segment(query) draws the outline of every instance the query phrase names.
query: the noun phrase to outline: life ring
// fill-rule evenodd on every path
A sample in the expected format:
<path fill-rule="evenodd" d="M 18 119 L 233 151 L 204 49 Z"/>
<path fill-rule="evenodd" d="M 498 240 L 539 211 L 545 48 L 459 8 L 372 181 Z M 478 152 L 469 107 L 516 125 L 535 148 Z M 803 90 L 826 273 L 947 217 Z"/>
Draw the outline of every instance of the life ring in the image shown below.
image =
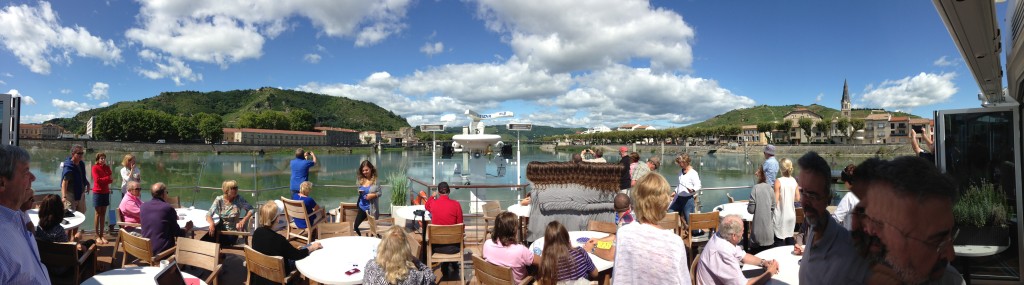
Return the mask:
<path fill-rule="evenodd" d="M 412 199 L 412 204 L 415 205 L 425 205 L 425 204 L 427 200 L 427 194 L 423 191 L 419 191 L 418 195 Z"/>

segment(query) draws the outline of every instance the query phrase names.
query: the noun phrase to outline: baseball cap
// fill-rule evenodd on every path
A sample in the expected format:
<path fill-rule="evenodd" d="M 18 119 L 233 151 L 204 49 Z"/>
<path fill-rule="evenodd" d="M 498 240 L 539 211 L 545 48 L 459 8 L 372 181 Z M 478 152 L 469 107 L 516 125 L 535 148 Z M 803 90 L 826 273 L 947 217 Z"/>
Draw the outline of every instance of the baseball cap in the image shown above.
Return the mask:
<path fill-rule="evenodd" d="M 625 146 L 623 146 L 619 148 L 619 151 L 622 152 L 627 152 L 628 150 L 629 149 Z"/>

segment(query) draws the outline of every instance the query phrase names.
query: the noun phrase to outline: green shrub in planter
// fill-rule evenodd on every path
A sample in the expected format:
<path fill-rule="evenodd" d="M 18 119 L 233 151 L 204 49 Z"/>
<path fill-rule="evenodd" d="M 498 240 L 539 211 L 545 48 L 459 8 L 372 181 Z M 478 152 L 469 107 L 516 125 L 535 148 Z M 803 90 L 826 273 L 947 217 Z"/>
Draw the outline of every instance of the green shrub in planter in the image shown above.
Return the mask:
<path fill-rule="evenodd" d="M 392 172 L 387 175 L 386 178 L 388 182 L 391 186 L 391 205 L 399 206 L 403 206 L 408 205 L 409 201 L 408 196 L 408 181 L 406 176 L 402 170 L 398 172 Z"/>
<path fill-rule="evenodd" d="M 961 230 L 955 244 L 988 245 L 1006 245 L 1009 232 L 1007 223 L 1009 207 L 1005 196 L 994 184 L 986 181 L 972 183 L 953 207 L 954 220 Z"/>

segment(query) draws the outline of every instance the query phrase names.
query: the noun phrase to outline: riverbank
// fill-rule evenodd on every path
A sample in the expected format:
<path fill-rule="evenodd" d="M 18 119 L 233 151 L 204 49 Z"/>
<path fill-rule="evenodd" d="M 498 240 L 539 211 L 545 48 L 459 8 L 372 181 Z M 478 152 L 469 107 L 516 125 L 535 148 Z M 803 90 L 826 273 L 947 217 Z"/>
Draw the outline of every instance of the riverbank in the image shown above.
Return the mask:
<path fill-rule="evenodd" d="M 37 148 L 42 149 L 68 149 L 75 144 L 79 144 L 90 150 L 124 152 L 154 152 L 177 153 L 250 153 L 256 152 L 273 153 L 290 153 L 299 147 L 319 153 L 357 154 L 368 153 L 372 151 L 371 146 L 357 146 L 353 147 L 341 146 L 285 146 L 275 145 L 271 146 L 226 144 L 192 144 L 170 143 L 122 142 L 86 140 L 52 140 L 20 139 L 19 144 L 22 148 L 29 149 Z"/>
<path fill-rule="evenodd" d="M 891 157 L 907 155 L 915 155 L 909 144 L 832 144 L 815 144 L 813 145 L 776 145 L 776 156 L 782 156 L 797 157 L 811 151 L 814 151 L 825 157 L 832 156 L 866 157 L 880 156 L 885 157 Z M 666 155 L 672 155 L 682 153 L 696 153 L 700 154 L 711 153 L 725 153 L 744 154 L 750 156 L 763 156 L 763 146 L 741 146 L 737 147 L 719 146 L 637 145 L 627 145 L 631 152 L 637 152 L 642 155 L 657 154 L 662 153 Z M 541 146 L 542 150 L 550 152 L 578 152 L 590 148 L 599 148 L 603 149 L 606 157 L 617 157 L 618 148 L 623 145 L 603 145 L 597 146 L 575 145 L 554 145 L 548 144 Z"/>

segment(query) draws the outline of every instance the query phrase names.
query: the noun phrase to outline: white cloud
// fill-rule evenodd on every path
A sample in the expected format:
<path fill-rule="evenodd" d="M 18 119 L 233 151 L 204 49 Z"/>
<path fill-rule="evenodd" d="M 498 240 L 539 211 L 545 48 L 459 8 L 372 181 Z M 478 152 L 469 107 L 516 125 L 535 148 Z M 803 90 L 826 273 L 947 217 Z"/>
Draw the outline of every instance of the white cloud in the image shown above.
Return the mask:
<path fill-rule="evenodd" d="M 59 99 L 52 99 L 51 104 L 55 107 L 62 113 L 67 113 L 80 112 L 88 110 L 93 108 L 86 103 L 82 103 L 73 101 L 66 101 Z"/>
<path fill-rule="evenodd" d="M 469 103 L 491 103 L 509 100 L 534 100 L 558 95 L 564 93 L 573 83 L 570 74 L 551 74 L 547 71 L 531 69 L 528 64 L 520 62 L 514 58 L 503 64 L 486 63 L 480 64 L 451 64 L 423 71 L 417 71 L 412 75 L 401 80 L 400 90 L 405 93 L 420 95 L 442 94 Z"/>
<path fill-rule="evenodd" d="M 658 74 L 647 68 L 631 68 L 627 66 L 618 65 L 578 77 L 579 87 L 553 99 L 543 99 L 538 102 L 542 104 L 573 110 L 587 111 L 597 122 L 606 121 L 615 121 L 620 117 L 627 122 L 634 116 L 633 122 L 647 120 L 665 120 L 677 123 L 695 122 L 733 109 L 753 106 L 755 101 L 747 97 L 737 95 L 718 85 L 718 81 L 684 75 Z M 612 118 L 614 120 L 603 120 L 594 115 Z"/>
<path fill-rule="evenodd" d="M 5 81 L 1 80 L 0 81 L 0 85 L 6 85 L 7 83 Z"/>
<path fill-rule="evenodd" d="M 178 86 L 183 85 L 182 81 L 187 80 L 192 82 L 201 81 L 204 76 L 200 73 L 194 73 L 192 69 L 185 63 L 181 60 L 173 57 L 165 57 L 157 54 L 149 50 L 142 50 L 139 54 L 140 58 L 153 62 L 156 65 L 154 69 L 148 69 L 138 68 L 137 71 L 142 76 L 152 79 L 170 78 Z"/>
<path fill-rule="evenodd" d="M 897 80 L 886 80 L 874 88 L 866 90 L 862 98 L 867 106 L 885 108 L 910 108 L 938 103 L 945 101 L 958 91 L 952 80 L 957 76 L 955 72 L 936 74 L 923 72 L 918 75 Z"/>
<path fill-rule="evenodd" d="M 511 1 L 499 0 L 480 0 L 477 9 L 477 16 L 485 20 L 489 29 L 503 34 L 518 57 L 537 67 L 559 72 L 574 71 L 618 64 L 641 58 L 650 60 L 650 67 L 657 72 L 689 69 L 693 59 L 691 43 L 694 37 L 694 30 L 684 22 L 680 15 L 667 9 L 654 8 L 646 1 L 601 0 L 597 1 L 545 0 Z"/>
<path fill-rule="evenodd" d="M 820 103 L 823 99 L 824 95 L 823 93 L 819 93 L 816 97 L 815 99 L 815 103 Z"/>
<path fill-rule="evenodd" d="M 427 42 L 420 48 L 420 52 L 422 52 L 430 56 L 437 54 L 438 54 L 444 51 L 444 46 L 443 42 L 437 42 L 433 43 Z"/>
<path fill-rule="evenodd" d="M 41 123 L 45 121 L 60 117 L 62 117 L 58 115 L 53 113 L 47 114 L 22 115 L 20 119 L 24 123 Z"/>
<path fill-rule="evenodd" d="M 66 89 L 61 89 L 59 92 L 62 94 L 69 94 L 73 91 L 69 89 L 64 88 Z"/>
<path fill-rule="evenodd" d="M 18 57 L 21 64 L 27 66 L 33 72 L 41 74 L 50 74 L 51 62 L 71 62 L 71 56 L 98 58 L 106 64 L 111 65 L 121 61 L 121 51 L 112 40 L 104 40 L 91 34 L 86 28 L 78 26 L 72 27 L 63 27 L 58 21 L 58 16 L 51 8 L 50 2 L 39 2 L 39 7 L 33 7 L 26 5 L 8 6 L 0 12 L 0 38 L 3 42 L 4 46 Z"/>
<path fill-rule="evenodd" d="M 15 76 L 12 75 L 14 74 L 8 73 L 10 72 L 6 72 L 2 74 L 5 76 L 10 78 Z"/>
<path fill-rule="evenodd" d="M 18 90 L 14 89 L 10 89 L 6 94 L 10 94 L 14 97 L 21 97 L 23 101 L 22 103 L 26 105 L 35 105 L 36 101 L 30 96 L 25 96 L 21 94 Z"/>
<path fill-rule="evenodd" d="M 378 0 L 374 1 L 354 0 L 321 0 L 287 1 L 263 0 L 247 1 L 235 0 L 217 1 L 195 0 L 168 1 L 156 0 L 140 0 L 141 8 L 138 17 L 141 26 L 129 29 L 125 34 L 128 39 L 150 49 L 155 49 L 174 58 L 217 64 L 224 67 L 232 63 L 260 57 L 265 38 L 274 38 L 292 27 L 287 21 L 294 16 L 308 18 L 319 31 L 331 37 L 353 37 L 357 46 L 371 46 L 404 29 L 403 19 L 410 4 L 410 0 Z"/>
<path fill-rule="evenodd" d="M 98 104 L 98 107 L 106 107 L 110 105 L 110 103 L 108 102 L 100 102 L 102 103 Z"/>
<path fill-rule="evenodd" d="M 960 61 L 959 59 L 947 60 L 947 56 L 943 56 L 933 62 L 933 65 L 941 67 L 958 66 Z"/>
<path fill-rule="evenodd" d="M 319 54 L 311 53 L 309 54 L 304 55 L 304 61 L 314 64 L 320 63 L 321 57 Z"/>
<path fill-rule="evenodd" d="M 96 82 L 92 87 L 92 91 L 88 94 L 84 95 L 87 97 L 94 100 L 97 100 L 109 98 L 108 92 L 109 90 L 109 84 L 101 82 Z"/>

